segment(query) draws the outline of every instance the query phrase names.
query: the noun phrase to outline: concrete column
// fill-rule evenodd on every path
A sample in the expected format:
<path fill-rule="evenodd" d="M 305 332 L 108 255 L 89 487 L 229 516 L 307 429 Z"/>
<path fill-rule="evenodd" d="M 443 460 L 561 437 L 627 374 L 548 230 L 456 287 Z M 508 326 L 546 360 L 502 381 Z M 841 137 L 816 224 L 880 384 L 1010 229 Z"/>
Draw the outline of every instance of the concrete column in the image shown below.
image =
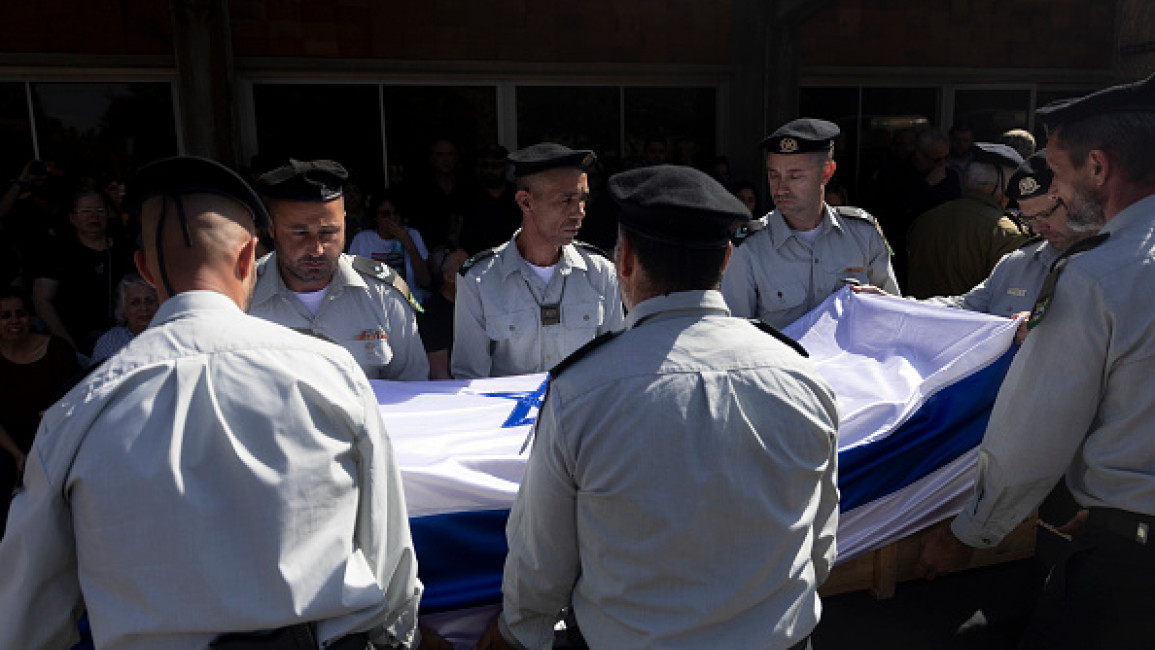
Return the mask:
<path fill-rule="evenodd" d="M 233 91 L 233 60 L 227 0 L 170 0 L 174 39 L 174 52 L 178 74 L 177 98 L 179 118 L 185 153 L 207 157 L 231 166 L 237 164 L 238 150 L 235 127 Z"/>

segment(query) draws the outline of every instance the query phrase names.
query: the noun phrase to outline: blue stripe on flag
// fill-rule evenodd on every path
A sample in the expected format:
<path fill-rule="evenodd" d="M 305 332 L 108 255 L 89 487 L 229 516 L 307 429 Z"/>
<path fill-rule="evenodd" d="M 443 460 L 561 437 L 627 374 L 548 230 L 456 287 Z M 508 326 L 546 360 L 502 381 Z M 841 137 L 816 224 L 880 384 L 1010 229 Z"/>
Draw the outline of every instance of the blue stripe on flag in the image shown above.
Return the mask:
<path fill-rule="evenodd" d="M 509 510 L 489 510 L 425 516 L 410 519 L 411 532 L 418 559 L 418 574 L 425 588 L 421 602 L 421 613 L 430 614 L 501 602 L 501 584 L 505 557 L 508 549 L 505 532 Z"/>
<path fill-rule="evenodd" d="M 914 415 L 888 436 L 872 443 L 844 451 L 839 454 L 840 510 L 848 511 L 903 488 L 925 477 L 948 464 L 979 444 L 983 437 L 994 401 L 1018 346 L 1013 346 L 995 362 L 933 395 Z"/>

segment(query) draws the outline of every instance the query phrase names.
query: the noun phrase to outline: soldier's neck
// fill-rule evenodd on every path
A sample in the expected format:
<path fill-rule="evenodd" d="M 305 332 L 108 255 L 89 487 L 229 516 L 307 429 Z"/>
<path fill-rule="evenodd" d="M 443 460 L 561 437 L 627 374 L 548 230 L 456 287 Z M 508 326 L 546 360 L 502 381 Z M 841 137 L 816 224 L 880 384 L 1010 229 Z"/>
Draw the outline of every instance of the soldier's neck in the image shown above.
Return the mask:
<path fill-rule="evenodd" d="M 821 224 L 825 213 L 825 204 L 821 202 L 816 210 L 808 210 L 801 214 L 791 214 L 781 213 L 788 226 L 795 231 L 804 232 L 812 230 Z"/>
<path fill-rule="evenodd" d="M 534 241 L 533 237 L 523 230 L 518 236 L 515 241 L 518 251 L 522 258 L 531 264 L 541 267 L 548 267 L 558 263 L 561 255 L 561 249 L 550 242 L 544 241 Z"/>

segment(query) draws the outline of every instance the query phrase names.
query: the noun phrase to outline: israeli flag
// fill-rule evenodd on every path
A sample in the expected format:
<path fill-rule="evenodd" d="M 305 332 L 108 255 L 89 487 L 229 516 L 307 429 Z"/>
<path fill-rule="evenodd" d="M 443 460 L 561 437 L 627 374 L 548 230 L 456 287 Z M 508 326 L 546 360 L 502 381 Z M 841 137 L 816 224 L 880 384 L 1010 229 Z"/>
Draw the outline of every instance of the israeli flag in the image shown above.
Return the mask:
<path fill-rule="evenodd" d="M 993 402 L 1012 357 L 1016 321 L 967 311 L 931 306 L 892 297 L 853 293 L 845 288 L 784 331 L 807 348 L 819 372 L 835 388 L 841 419 L 839 446 L 841 513 L 837 542 L 840 562 L 885 545 L 959 512 L 971 494 L 977 452 Z M 466 381 L 410 382 L 372 381 L 401 469 L 424 594 L 422 605 L 423 621 L 461 649 L 470 647 L 499 605 L 502 571 L 506 552 L 505 523 L 529 454 L 526 444 L 547 386 L 544 374 Z"/>

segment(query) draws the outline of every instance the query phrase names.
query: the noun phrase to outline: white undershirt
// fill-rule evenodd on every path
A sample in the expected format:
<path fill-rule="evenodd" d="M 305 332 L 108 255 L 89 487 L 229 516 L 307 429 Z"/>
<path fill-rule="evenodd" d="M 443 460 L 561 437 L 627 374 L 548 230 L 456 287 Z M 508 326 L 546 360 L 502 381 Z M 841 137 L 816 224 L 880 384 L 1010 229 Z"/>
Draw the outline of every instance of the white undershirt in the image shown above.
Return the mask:
<path fill-rule="evenodd" d="M 315 317 L 327 292 L 327 287 L 320 290 L 312 292 L 293 292 Z"/>
<path fill-rule="evenodd" d="M 819 226 L 806 231 L 790 230 L 794 235 L 806 243 L 807 245 L 812 247 L 820 234 L 822 229 L 821 224 L 817 225 Z"/>
<path fill-rule="evenodd" d="M 556 264 L 550 266 L 544 267 L 534 265 L 526 261 L 527 266 L 542 280 L 547 287 L 558 265 Z"/>

